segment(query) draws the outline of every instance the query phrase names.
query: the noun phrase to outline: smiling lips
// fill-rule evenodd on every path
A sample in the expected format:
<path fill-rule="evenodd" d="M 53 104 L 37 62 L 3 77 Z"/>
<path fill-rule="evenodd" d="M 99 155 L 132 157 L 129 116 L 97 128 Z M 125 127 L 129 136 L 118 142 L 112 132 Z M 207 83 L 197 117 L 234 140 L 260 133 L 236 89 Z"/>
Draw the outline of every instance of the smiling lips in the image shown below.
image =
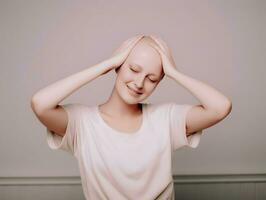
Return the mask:
<path fill-rule="evenodd" d="M 132 89 L 128 86 L 127 86 L 129 90 L 130 90 L 132 94 L 137 95 L 143 94 L 141 93 L 140 93 Z"/>

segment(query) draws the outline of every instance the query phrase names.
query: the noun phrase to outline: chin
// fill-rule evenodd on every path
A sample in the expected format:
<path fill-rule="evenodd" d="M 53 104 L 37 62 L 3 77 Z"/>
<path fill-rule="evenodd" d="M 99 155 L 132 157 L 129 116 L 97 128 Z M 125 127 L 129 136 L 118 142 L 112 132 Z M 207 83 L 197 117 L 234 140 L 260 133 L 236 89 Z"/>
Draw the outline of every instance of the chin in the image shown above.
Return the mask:
<path fill-rule="evenodd" d="M 138 104 L 140 101 L 140 99 L 134 98 L 129 95 L 126 95 L 125 98 L 122 99 L 128 104 Z"/>
<path fill-rule="evenodd" d="M 123 100 L 129 104 L 136 104 L 140 103 L 141 100 L 142 102 L 142 98 L 138 97 L 131 96 L 131 95 L 127 93 L 125 94 L 124 95 Z"/>
<path fill-rule="evenodd" d="M 116 88 L 120 96 L 124 101 L 125 102 L 128 104 L 137 104 L 141 102 L 142 100 L 143 102 L 144 94 L 145 93 L 143 93 L 139 95 L 137 95 L 133 93 L 132 92 L 128 87 L 128 84 L 125 82 L 120 82 L 123 84 L 120 84 L 118 88 Z M 118 86 L 117 84 L 116 86 Z"/>

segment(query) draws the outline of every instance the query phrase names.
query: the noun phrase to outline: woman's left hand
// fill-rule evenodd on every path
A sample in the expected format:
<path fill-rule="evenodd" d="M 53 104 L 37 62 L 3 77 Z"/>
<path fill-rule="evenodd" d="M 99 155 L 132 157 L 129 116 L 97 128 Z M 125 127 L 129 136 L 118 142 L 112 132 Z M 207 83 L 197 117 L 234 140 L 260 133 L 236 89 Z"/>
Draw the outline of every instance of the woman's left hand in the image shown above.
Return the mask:
<path fill-rule="evenodd" d="M 159 45 L 157 46 L 153 45 L 154 48 L 157 49 L 161 56 L 163 68 L 164 73 L 168 76 L 171 77 L 171 73 L 172 75 L 174 71 L 177 71 L 176 65 L 172 56 L 172 54 L 169 47 L 167 45 L 160 37 L 153 35 L 148 35 Z"/>

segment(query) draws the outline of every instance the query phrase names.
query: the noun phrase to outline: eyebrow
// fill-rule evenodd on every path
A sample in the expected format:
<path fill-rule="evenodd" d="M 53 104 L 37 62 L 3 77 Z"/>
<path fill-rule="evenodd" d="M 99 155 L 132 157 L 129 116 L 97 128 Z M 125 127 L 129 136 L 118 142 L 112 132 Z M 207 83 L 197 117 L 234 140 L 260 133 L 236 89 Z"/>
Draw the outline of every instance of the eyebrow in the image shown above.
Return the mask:
<path fill-rule="evenodd" d="M 140 67 L 141 69 L 144 68 L 140 65 L 136 63 L 131 64 L 138 67 Z M 158 76 L 156 74 L 152 73 L 151 74 L 151 75 Z"/>

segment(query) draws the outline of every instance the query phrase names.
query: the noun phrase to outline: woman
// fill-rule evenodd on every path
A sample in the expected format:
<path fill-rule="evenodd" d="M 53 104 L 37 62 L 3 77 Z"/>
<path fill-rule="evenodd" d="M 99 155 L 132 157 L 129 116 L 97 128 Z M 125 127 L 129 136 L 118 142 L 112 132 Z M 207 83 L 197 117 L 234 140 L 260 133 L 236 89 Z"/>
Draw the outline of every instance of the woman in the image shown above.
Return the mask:
<path fill-rule="evenodd" d="M 147 36 L 143 35 L 138 35 L 124 42 L 109 59 L 57 82 L 39 91 L 33 96 L 31 104 L 33 110 L 38 118 L 47 128 L 47 140 L 51 149 L 63 149 L 75 156 L 78 161 L 83 189 L 86 199 L 136 199 L 140 200 L 165 199 L 174 199 L 174 194 L 171 164 L 171 156 L 173 151 L 185 146 L 196 148 L 199 143 L 202 130 L 219 122 L 230 113 L 232 105 L 229 99 L 213 88 L 178 71 L 173 60 L 170 50 L 162 39 L 154 35 Z M 115 85 L 109 98 L 104 104 L 93 106 L 73 103 L 64 105 L 57 105 L 64 99 L 82 86 L 102 75 L 112 70 L 114 68 L 117 74 Z M 171 78 L 189 90 L 203 104 L 199 105 L 179 104 L 171 102 L 153 104 L 149 103 L 140 103 L 151 94 L 165 75 Z"/>

